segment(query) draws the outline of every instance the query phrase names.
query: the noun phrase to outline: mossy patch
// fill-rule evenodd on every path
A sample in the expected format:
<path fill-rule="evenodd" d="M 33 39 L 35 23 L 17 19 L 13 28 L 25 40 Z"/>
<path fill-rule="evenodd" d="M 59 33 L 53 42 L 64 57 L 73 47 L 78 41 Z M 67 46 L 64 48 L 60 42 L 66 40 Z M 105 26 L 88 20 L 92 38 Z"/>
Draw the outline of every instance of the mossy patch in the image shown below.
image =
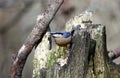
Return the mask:
<path fill-rule="evenodd" d="M 55 62 L 60 62 L 57 60 L 61 58 L 64 59 L 67 57 L 68 57 L 69 53 L 69 51 L 68 47 L 63 47 L 57 46 L 54 50 L 50 50 L 50 56 L 48 57 L 46 67 L 48 68 L 52 66 Z"/>

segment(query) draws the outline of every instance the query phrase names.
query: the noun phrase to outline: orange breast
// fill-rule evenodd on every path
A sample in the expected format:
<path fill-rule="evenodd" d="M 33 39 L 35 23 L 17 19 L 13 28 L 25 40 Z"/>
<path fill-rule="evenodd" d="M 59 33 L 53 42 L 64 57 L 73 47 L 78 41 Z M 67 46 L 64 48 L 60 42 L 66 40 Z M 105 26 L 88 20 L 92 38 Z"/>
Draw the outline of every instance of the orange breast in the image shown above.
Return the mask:
<path fill-rule="evenodd" d="M 66 38 L 62 37 L 58 38 L 55 38 L 55 41 L 57 45 L 62 46 L 67 46 L 71 41 L 71 37 Z"/>

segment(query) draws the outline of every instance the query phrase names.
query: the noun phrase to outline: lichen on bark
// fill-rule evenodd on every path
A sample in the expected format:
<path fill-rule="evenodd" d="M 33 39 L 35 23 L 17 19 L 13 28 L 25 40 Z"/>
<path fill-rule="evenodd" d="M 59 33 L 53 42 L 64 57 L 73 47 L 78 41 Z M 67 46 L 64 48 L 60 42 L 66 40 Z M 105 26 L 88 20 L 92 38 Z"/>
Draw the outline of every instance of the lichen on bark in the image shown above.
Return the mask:
<path fill-rule="evenodd" d="M 67 58 L 69 54 L 69 48 L 67 47 L 62 47 L 58 46 L 54 49 L 50 50 L 50 56 L 47 60 L 47 67 L 45 68 L 49 68 L 56 62 L 58 62 L 62 67 L 65 63 L 66 65 Z"/>
<path fill-rule="evenodd" d="M 83 14 L 82 16 L 76 16 L 67 23 L 66 31 L 71 31 L 75 23 L 78 25 L 79 25 L 79 27 L 75 29 L 75 31 L 72 37 L 72 43 L 70 49 L 68 48 L 58 47 L 55 49 L 50 51 L 50 50 L 48 51 L 49 57 L 45 57 L 47 58 L 46 67 L 44 68 L 39 69 L 41 75 L 40 75 L 37 77 L 34 78 L 120 78 L 120 74 L 116 65 L 112 63 L 108 56 L 106 42 L 106 31 L 105 26 L 104 26 L 100 24 L 93 24 L 89 18 L 91 17 L 91 13 L 86 13 L 88 14 L 87 16 Z M 80 19 L 75 19 L 78 18 Z M 82 24 L 82 28 L 81 26 Z"/>
<path fill-rule="evenodd" d="M 58 46 L 54 49 L 50 49 L 51 45 L 50 43 L 51 43 L 49 39 L 50 37 L 49 32 L 47 32 L 43 38 L 41 43 L 36 47 L 38 48 L 36 48 L 33 60 L 33 78 L 46 78 L 46 74 L 45 76 L 46 72 L 46 70 L 50 68 L 53 64 L 57 62 L 57 64 L 61 65 L 59 66 L 64 66 L 62 65 L 66 64 L 67 59 L 69 54 L 69 47 L 62 47 Z"/>

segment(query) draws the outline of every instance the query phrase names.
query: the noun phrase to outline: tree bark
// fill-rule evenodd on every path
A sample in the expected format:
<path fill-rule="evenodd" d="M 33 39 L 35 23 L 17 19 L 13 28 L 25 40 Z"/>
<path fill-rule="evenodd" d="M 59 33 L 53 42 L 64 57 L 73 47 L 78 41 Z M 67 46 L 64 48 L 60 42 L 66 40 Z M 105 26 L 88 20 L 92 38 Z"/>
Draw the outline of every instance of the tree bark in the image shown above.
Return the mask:
<path fill-rule="evenodd" d="M 44 35 L 49 27 L 50 22 L 51 22 L 55 15 L 58 10 L 62 4 L 64 0 L 50 0 L 50 3 L 49 3 L 46 11 L 40 15 L 38 16 L 37 20 L 36 25 L 28 36 L 26 40 L 25 41 L 22 46 L 14 57 L 13 60 L 13 61 L 10 72 L 10 78 L 21 78 L 22 76 L 22 72 L 28 56 L 31 52 L 34 46 L 36 46 L 39 41 L 40 43 Z"/>
<path fill-rule="evenodd" d="M 85 29 L 81 29 L 79 32 L 79 30 L 75 30 L 75 32 L 73 36 L 72 43 L 72 47 L 70 48 L 69 55 L 67 60 L 67 64 L 63 65 L 65 66 L 59 66 L 61 65 L 57 62 L 56 62 L 48 68 L 41 68 L 40 71 L 41 76 L 35 78 L 120 78 L 120 73 L 118 71 L 117 65 L 116 67 L 115 64 L 112 63 L 108 56 L 106 45 L 106 33 L 105 26 L 98 24 L 89 24 L 89 28 Z"/>

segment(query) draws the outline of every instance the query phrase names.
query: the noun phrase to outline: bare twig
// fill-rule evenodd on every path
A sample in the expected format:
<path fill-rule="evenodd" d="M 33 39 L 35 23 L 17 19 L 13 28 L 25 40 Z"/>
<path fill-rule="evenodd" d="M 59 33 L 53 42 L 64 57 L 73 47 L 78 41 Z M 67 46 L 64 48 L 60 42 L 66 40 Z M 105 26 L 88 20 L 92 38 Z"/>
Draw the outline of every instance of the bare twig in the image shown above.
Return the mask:
<path fill-rule="evenodd" d="M 120 46 L 115 49 L 111 51 L 109 51 L 108 55 L 111 60 L 113 60 L 119 57 L 120 55 Z"/>
<path fill-rule="evenodd" d="M 49 26 L 49 24 L 52 20 L 59 8 L 63 2 L 65 0 L 49 0 L 51 1 L 49 5 L 48 6 L 47 10 L 42 14 L 38 16 L 36 25 L 32 31 L 29 35 L 28 37 L 18 52 L 14 60 L 13 59 L 13 64 L 10 71 L 10 78 L 21 78 L 23 69 L 24 66 L 27 58 L 31 51 L 38 41 L 39 40 L 41 40 L 46 31 Z"/>

